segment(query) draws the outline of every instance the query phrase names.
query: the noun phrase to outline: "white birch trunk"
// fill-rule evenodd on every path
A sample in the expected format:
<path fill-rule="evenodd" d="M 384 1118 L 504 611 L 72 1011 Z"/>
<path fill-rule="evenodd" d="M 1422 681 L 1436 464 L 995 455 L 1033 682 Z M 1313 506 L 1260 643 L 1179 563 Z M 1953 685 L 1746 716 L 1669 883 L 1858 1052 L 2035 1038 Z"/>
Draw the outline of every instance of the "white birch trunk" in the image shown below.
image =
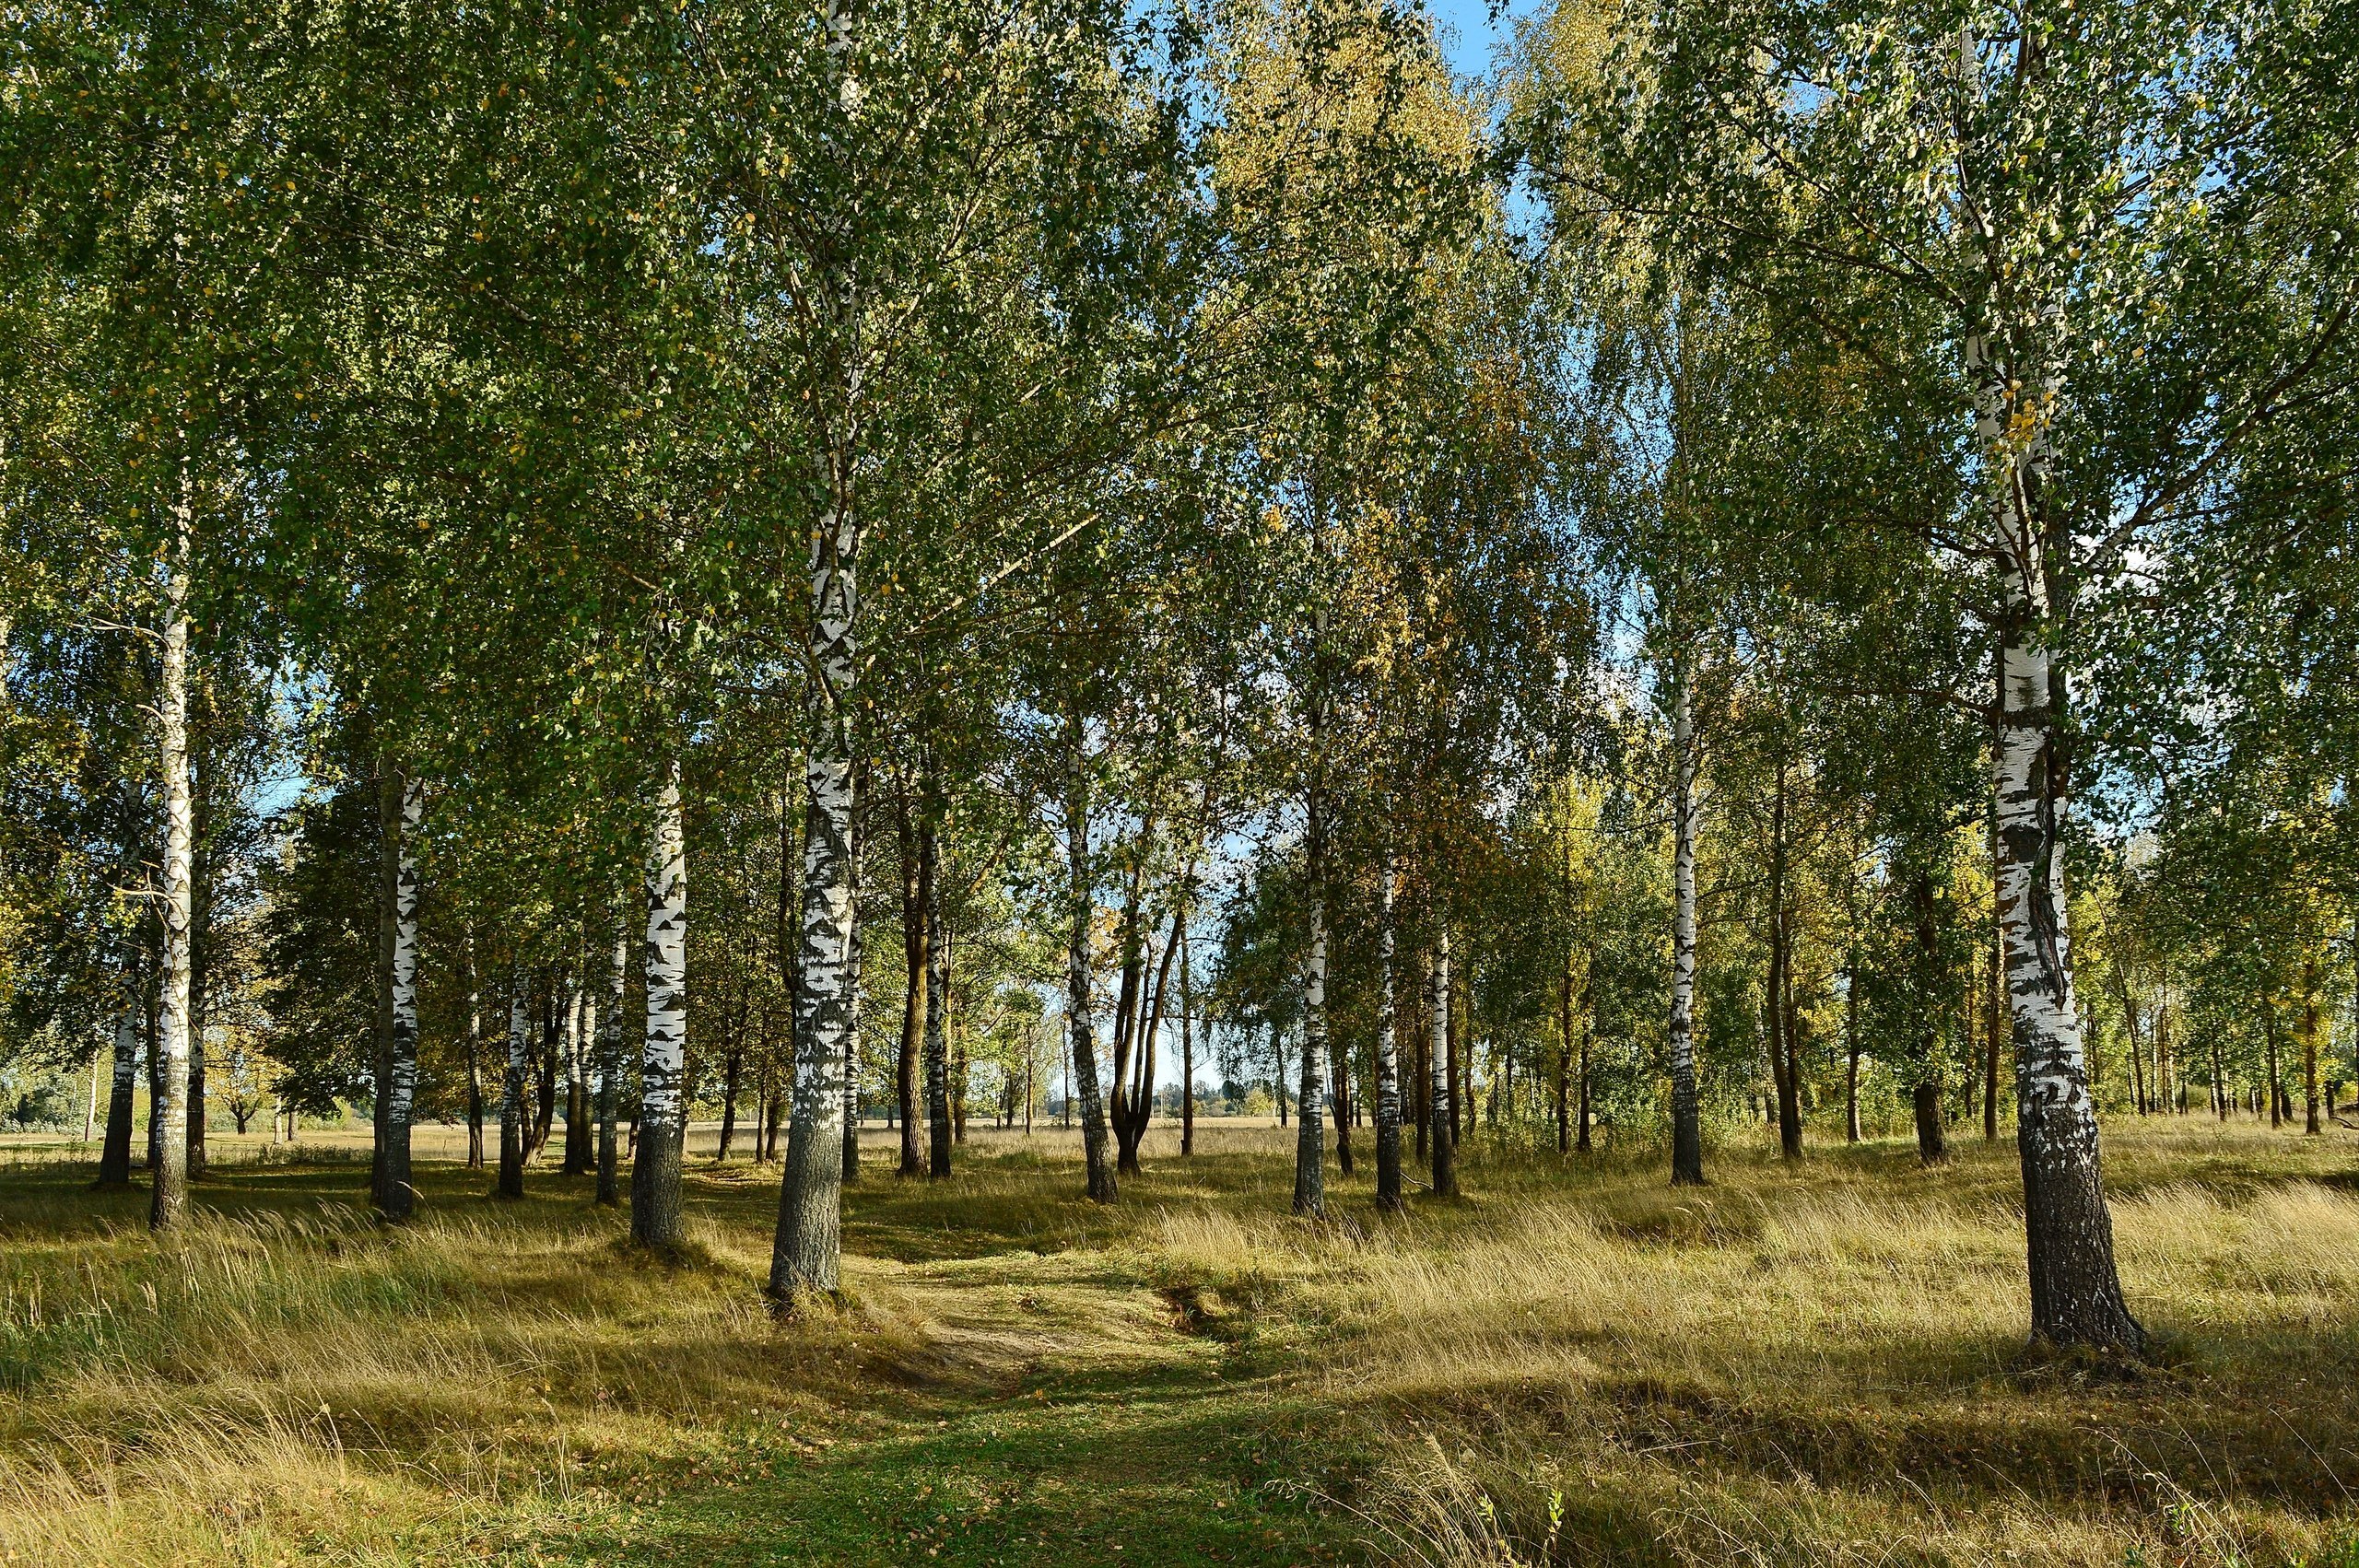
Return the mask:
<path fill-rule="evenodd" d="M 187 1166 L 187 1092 L 190 1052 L 194 814 L 188 733 L 189 598 L 194 509 L 192 483 L 183 463 L 173 517 L 174 533 L 166 566 L 161 676 L 158 718 L 166 832 L 158 892 L 163 942 L 151 1140 L 154 1168 L 150 1223 L 158 1231 L 178 1224 L 185 1211 Z"/>
<path fill-rule="evenodd" d="M 1673 911 L 1672 992 L 1668 1030 L 1673 1123 L 1672 1181 L 1674 1185 L 1703 1182 L 1699 1110 L 1692 1017 L 1693 994 L 1696 960 L 1696 865 L 1697 829 L 1695 742 L 1688 659 L 1684 651 L 1673 656 L 1672 673 L 1673 717 Z"/>
<path fill-rule="evenodd" d="M 1457 1197 L 1454 1160 L 1453 1086 L 1449 1064 L 1450 1000 L 1452 996 L 1451 945 L 1447 919 L 1438 913 L 1430 977 L 1430 1165 L 1436 1197 Z"/>
<path fill-rule="evenodd" d="M 647 920 L 644 954 L 646 1012 L 642 1095 L 632 1195 L 632 1236 L 642 1246 L 675 1247 L 682 1241 L 681 1164 L 686 1108 L 681 1102 L 687 1037 L 687 944 L 688 914 L 685 837 L 678 759 L 673 757 L 657 794 L 646 873 Z"/>
<path fill-rule="evenodd" d="M 1077 706 L 1068 718 L 1071 775 L 1065 805 L 1069 918 L 1066 962 L 1066 1006 L 1069 1043 L 1068 1118 L 1076 1088 L 1081 1100 L 1087 1195 L 1095 1201 L 1111 1203 L 1120 1196 L 1116 1164 L 1108 1158 L 1108 1121 L 1097 1059 L 1091 980 L 1090 939 L 1096 909 L 1089 855 L 1089 814 L 1085 729 Z"/>
<path fill-rule="evenodd" d="M 395 849 L 394 914 L 391 968 L 392 1049 L 382 1184 L 378 1205 L 388 1220 L 404 1221 L 415 1211 L 416 1195 L 411 1183 L 411 1133 L 417 1069 L 418 1026 L 416 981 L 420 888 L 417 842 L 422 821 L 423 786 L 419 780 L 405 776 L 399 781 L 398 844 Z"/>
<path fill-rule="evenodd" d="M 618 1079 L 623 1073 L 623 969 L 630 964 L 630 942 L 618 930 L 614 935 L 614 959 L 606 971 L 606 1011 L 599 1018 L 597 1032 L 597 1201 L 608 1206 L 623 1201 L 623 1183 L 614 1144 L 614 1106 L 620 1092 Z"/>
<path fill-rule="evenodd" d="M 1314 884 L 1309 895 L 1309 944 L 1305 974 L 1304 1040 L 1298 1078 L 1297 1160 L 1293 1211 L 1316 1218 L 1324 1218 L 1323 1159 L 1328 1037 L 1325 996 L 1327 942 L 1324 895 L 1316 884 L 1317 859 L 1314 851 L 1312 876 Z"/>
<path fill-rule="evenodd" d="M 498 1197 L 511 1199 L 523 1197 L 523 1151 L 528 1133 L 525 1124 L 524 1097 L 528 1047 L 526 989 L 521 965 L 511 964 L 509 981 L 510 1003 L 507 1046 L 499 1113 L 499 1153 L 496 1191 Z"/>
<path fill-rule="evenodd" d="M 807 650 L 820 679 L 815 685 L 806 752 L 806 813 L 795 1071 L 789 1142 L 769 1288 L 772 1299 L 784 1308 L 807 1293 L 834 1293 L 840 1283 L 841 1195 L 846 1094 L 843 1078 L 856 1017 L 854 822 L 858 790 L 852 753 L 851 705 L 857 678 L 855 634 L 860 605 L 856 568 L 862 532 L 850 509 L 850 464 L 839 454 L 839 505 L 814 535 L 811 560 L 813 607 Z"/>
<path fill-rule="evenodd" d="M 2045 438 L 2036 433 L 2025 447 L 2011 437 L 2008 380 L 1978 334 L 1968 336 L 1965 357 L 1978 387 L 1978 432 L 1996 468 L 1989 506 L 2004 593 L 1993 766 L 1996 898 L 2017 1064 L 2018 1145 L 2025 1194 L 2027 1254 L 2034 1339 L 2139 1352 L 2146 1338 L 2122 1297 L 2100 1169 L 2099 1141 L 2070 959 L 2061 828 L 2067 796 L 2058 729 L 2067 693 L 2053 661 L 2055 608 L 2048 594 L 2044 531 L 2034 509 L 2046 483 Z"/>
<path fill-rule="evenodd" d="M 1379 997 L 1375 1049 L 1377 1199 L 1380 1208 L 1398 1209 L 1402 1205 L 1402 1102 L 1396 1036 L 1396 1001 L 1394 987 L 1395 937 L 1395 869 L 1391 850 L 1386 851 L 1380 869 L 1379 939 Z"/>

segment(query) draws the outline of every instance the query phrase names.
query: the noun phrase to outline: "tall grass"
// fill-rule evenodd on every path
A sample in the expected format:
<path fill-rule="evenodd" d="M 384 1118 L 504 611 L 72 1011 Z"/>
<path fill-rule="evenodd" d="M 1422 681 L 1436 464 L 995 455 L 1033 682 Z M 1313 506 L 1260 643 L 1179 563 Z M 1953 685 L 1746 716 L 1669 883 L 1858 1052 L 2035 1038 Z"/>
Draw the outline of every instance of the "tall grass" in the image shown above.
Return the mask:
<path fill-rule="evenodd" d="M 678 1487 L 710 1485 L 747 1432 L 787 1445 L 859 1443 L 911 1398 L 944 1405 L 1007 1389 L 1043 1363 L 1088 1368 L 1107 1387 L 1197 1335 L 1265 1386 L 1301 1476 L 1388 1561 L 1422 1563 L 2350 1564 L 2359 1453 L 2359 1211 L 2349 1140 L 2306 1140 L 2208 1124 L 2109 1129 L 2108 1162 L 2125 1282 L 2163 1352 L 2144 1373 L 2025 1353 L 2021 1215 L 2011 1150 L 1968 1143 L 1951 1167 L 1921 1172 L 1903 1144 L 1813 1151 L 1798 1167 L 1754 1147 L 1719 1151 L 1710 1188 L 1672 1192 L 1654 1160 L 1473 1147 L 1463 1201 L 1378 1217 L 1365 1171 L 1333 1186 L 1337 1221 L 1308 1225 L 1286 1215 L 1288 1140 L 1275 1130 L 1207 1127 L 1184 1164 L 1166 1129 L 1112 1210 L 1081 1200 L 1074 1136 L 974 1133 L 954 1182 L 902 1184 L 874 1174 L 849 1198 L 850 1305 L 780 1327 L 760 1305 L 775 1170 L 696 1164 L 687 1258 L 665 1265 L 634 1255 L 581 1184 L 537 1173 L 524 1204 L 484 1202 L 478 1176 L 429 1164 L 422 1222 L 387 1232 L 361 1214 L 355 1166 L 224 1162 L 186 1232 L 159 1244 L 137 1223 L 141 1194 L 88 1194 L 85 1165 L 32 1159 L 0 1175 L 0 1562 L 491 1562 Z"/>

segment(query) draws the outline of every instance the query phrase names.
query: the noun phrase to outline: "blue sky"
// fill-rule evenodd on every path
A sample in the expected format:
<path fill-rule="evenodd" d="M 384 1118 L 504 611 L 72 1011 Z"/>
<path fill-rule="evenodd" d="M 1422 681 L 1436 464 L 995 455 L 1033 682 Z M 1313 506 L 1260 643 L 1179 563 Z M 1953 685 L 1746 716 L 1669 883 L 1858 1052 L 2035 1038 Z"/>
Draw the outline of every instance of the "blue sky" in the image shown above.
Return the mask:
<path fill-rule="evenodd" d="M 1489 0 L 1426 0 L 1426 8 L 1440 24 L 1445 47 L 1454 68 L 1463 75 L 1483 75 L 1491 68 L 1496 46 L 1509 35 L 1513 17 L 1531 14 L 1536 7 L 1532 0 L 1507 0 L 1495 25 Z"/>

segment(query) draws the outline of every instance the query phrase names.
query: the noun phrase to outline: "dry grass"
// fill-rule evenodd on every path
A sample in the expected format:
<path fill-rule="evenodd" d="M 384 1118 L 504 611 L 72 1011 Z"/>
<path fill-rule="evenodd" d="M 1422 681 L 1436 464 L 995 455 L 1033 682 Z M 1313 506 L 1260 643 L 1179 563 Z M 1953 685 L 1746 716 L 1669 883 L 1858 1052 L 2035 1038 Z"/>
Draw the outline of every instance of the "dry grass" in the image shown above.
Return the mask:
<path fill-rule="evenodd" d="M 1184 1165 L 1162 1133 L 1117 1210 L 1080 1203 L 1072 1140 L 977 1134 L 949 1188 L 869 1179 L 849 1213 L 851 1305 L 780 1327 L 759 1305 L 774 1176 L 736 1164 L 694 1177 L 690 1257 L 669 1267 L 633 1256 L 580 1186 L 540 1176 L 524 1205 L 481 1202 L 477 1177 L 429 1169 L 425 1221 L 401 1233 L 371 1226 L 352 1204 L 360 1173 L 315 1145 L 316 1164 L 224 1164 L 186 1233 L 158 1245 L 136 1223 L 144 1195 L 88 1195 L 79 1165 L 32 1155 L 0 1175 L 0 1562 L 487 1562 L 566 1554 L 569 1530 L 626 1527 L 667 1499 L 742 1484 L 751 1451 L 856 1445 L 1005 1394 L 1052 1363 L 1113 1392 L 1203 1350 L 1279 1392 L 1226 1418 L 1283 1425 L 1285 1476 L 1387 1560 L 1431 1563 L 2359 1563 L 2359 1248 L 2352 1142 L 2195 1123 L 2110 1129 L 2108 1153 L 2125 1281 L 2163 1351 L 2146 1373 L 2027 1357 L 2012 1147 L 1966 1146 L 1953 1167 L 1922 1173 L 1901 1145 L 1825 1151 L 1789 1169 L 1766 1151 L 1720 1152 L 1711 1188 L 1672 1193 L 1654 1161 L 1472 1153 L 1466 1201 L 1381 1220 L 1367 1203 L 1365 1165 L 1325 1227 L 1289 1220 L 1285 1141 L 1273 1130 L 1207 1126 Z"/>
<path fill-rule="evenodd" d="M 1161 1237 L 1172 1267 L 1292 1328 L 1327 1399 L 1353 1415 L 1382 1458 L 1357 1505 L 1379 1520 L 1394 1556 L 1430 1562 L 1628 1562 L 1890 1563 L 2359 1562 L 2351 1486 L 2359 1473 L 2359 1202 L 2342 1171 L 2352 1149 L 2203 1124 L 2123 1129 L 2116 1135 L 2116 1222 L 2128 1291 L 2159 1340 L 2162 1365 L 2143 1373 L 2030 1357 L 2011 1147 L 1972 1148 L 1949 1170 L 1920 1173 L 1898 1148 L 1819 1153 L 1792 1172 L 1765 1153 L 1721 1157 L 1715 1188 L 1672 1193 L 1652 1167 L 1602 1163 L 1566 1178 L 1539 1165 L 1482 1167 L 1467 1211 L 1314 1233 L 1279 1220 L 1196 1210 L 1166 1214 Z"/>

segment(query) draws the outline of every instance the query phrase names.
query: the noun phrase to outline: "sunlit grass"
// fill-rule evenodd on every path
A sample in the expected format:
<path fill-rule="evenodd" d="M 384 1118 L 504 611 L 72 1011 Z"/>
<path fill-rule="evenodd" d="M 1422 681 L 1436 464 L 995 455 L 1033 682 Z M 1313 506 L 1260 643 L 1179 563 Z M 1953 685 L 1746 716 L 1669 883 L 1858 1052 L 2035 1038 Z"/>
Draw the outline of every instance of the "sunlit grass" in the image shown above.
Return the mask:
<path fill-rule="evenodd" d="M 1311 1505 L 1286 1553 L 1329 1538 L 1408 1562 L 2350 1562 L 2359 1459 L 2359 1197 L 2348 1133 L 2319 1140 L 2193 1119 L 2109 1128 L 2108 1171 L 2126 1284 L 2161 1349 L 2146 1373 L 2028 1356 L 2013 1145 L 1965 1141 L 1954 1165 L 1923 1172 L 1902 1144 L 1817 1149 L 1793 1168 L 1765 1148 L 1718 1151 L 1710 1188 L 1672 1192 L 1655 1159 L 1469 1150 L 1466 1201 L 1377 1215 L 1364 1160 L 1323 1226 L 1290 1218 L 1287 1137 L 1212 1123 L 1187 1163 L 1163 1129 L 1115 1209 L 1081 1201 L 1074 1137 L 974 1134 L 949 1184 L 895 1180 L 875 1130 L 848 1214 L 848 1302 L 780 1326 L 761 1305 L 776 1168 L 695 1162 L 687 1258 L 668 1265 L 634 1256 L 582 1182 L 536 1171 L 524 1204 L 487 1202 L 481 1175 L 428 1164 L 422 1222 L 386 1232 L 359 1211 L 362 1169 L 315 1140 L 304 1164 L 247 1163 L 228 1141 L 187 1231 L 158 1244 L 143 1228 L 144 1193 L 90 1194 L 86 1165 L 34 1153 L 0 1172 L 0 1562 L 566 1561 L 657 1540 L 711 1499 L 793 1480 L 797 1508 L 833 1510 L 830 1539 L 864 1539 L 886 1454 L 904 1504 L 934 1492 L 1003 1520 L 1023 1497 L 1088 1498 L 1121 1480 L 1062 1445 L 1060 1410 L 1157 1408 L 1158 1416 L 1097 1443 L 1202 1445 L 1239 1502 Z"/>

